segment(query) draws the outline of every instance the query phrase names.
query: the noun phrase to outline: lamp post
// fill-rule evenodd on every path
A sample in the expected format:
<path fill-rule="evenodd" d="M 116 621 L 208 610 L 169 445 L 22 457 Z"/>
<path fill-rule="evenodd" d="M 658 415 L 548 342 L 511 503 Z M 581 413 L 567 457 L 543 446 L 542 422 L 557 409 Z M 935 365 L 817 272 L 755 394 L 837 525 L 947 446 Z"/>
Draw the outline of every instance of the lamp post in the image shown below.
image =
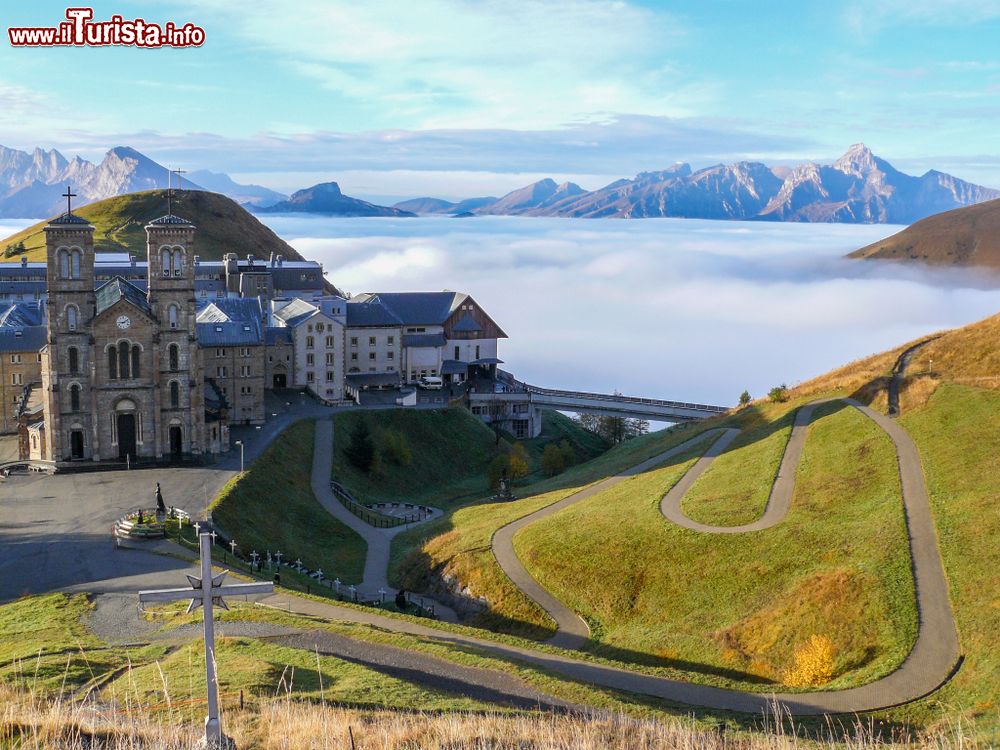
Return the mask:
<path fill-rule="evenodd" d="M 235 441 L 235 445 L 238 445 L 240 449 L 240 473 L 242 474 L 244 471 L 244 444 L 242 440 Z"/>

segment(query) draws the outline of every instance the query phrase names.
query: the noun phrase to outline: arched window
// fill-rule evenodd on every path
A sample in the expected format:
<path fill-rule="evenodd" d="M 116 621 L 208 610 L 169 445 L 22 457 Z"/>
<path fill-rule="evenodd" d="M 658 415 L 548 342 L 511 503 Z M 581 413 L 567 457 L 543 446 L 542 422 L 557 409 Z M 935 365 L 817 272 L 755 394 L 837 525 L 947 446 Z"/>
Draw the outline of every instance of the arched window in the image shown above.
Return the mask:
<path fill-rule="evenodd" d="M 174 371 L 179 370 L 179 346 L 175 343 L 171 343 L 168 347 L 168 364 L 169 370 Z"/>
<path fill-rule="evenodd" d="M 75 347 L 68 347 L 68 366 L 70 374 L 77 374 L 79 370 L 79 350 Z"/>
<path fill-rule="evenodd" d="M 170 381 L 170 404 L 171 408 L 178 408 L 180 399 L 179 394 L 179 385 L 177 381 Z"/>
<path fill-rule="evenodd" d="M 78 322 L 78 309 L 73 305 L 68 305 L 66 309 L 66 313 L 67 327 L 69 331 L 73 331 L 77 330 Z"/>
<path fill-rule="evenodd" d="M 119 343 L 118 347 L 119 355 L 119 361 L 118 365 L 119 375 L 120 379 L 129 379 L 130 367 L 130 358 L 129 360 L 130 348 L 129 343 L 124 341 Z"/>
<path fill-rule="evenodd" d="M 71 411 L 75 412 L 80 411 L 80 386 L 76 384 L 70 385 L 70 399 L 71 403 L 70 405 Z"/>
<path fill-rule="evenodd" d="M 178 326 L 178 308 L 176 304 L 171 304 L 168 308 L 168 317 L 169 327 L 172 329 L 176 329 Z"/>
<path fill-rule="evenodd" d="M 117 366 L 118 360 L 116 346 L 112 345 L 107 350 L 108 360 L 109 379 L 118 379 L 118 370 Z"/>
<path fill-rule="evenodd" d="M 179 248 L 174 248 L 172 256 L 172 270 L 174 276 L 181 276 L 183 265 L 183 251 Z"/>
<path fill-rule="evenodd" d="M 137 345 L 131 347 L 131 374 L 132 378 L 137 378 L 141 377 L 140 362 L 141 349 Z"/>
<path fill-rule="evenodd" d="M 71 277 L 74 279 L 80 279 L 80 270 L 81 252 L 77 248 L 70 251 L 71 270 Z"/>
<path fill-rule="evenodd" d="M 69 251 L 66 249 L 60 249 L 58 252 L 59 277 L 65 279 L 70 278 L 70 274 Z"/>
<path fill-rule="evenodd" d="M 171 254 L 169 248 L 162 248 L 160 253 L 161 261 L 162 275 L 166 277 L 170 275 L 170 264 Z"/>

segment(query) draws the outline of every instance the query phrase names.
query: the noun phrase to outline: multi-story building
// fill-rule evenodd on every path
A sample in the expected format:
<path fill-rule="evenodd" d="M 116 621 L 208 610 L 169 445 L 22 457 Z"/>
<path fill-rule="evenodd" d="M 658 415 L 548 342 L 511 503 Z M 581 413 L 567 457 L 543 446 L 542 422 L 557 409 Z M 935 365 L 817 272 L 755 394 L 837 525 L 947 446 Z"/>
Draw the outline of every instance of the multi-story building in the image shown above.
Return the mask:
<path fill-rule="evenodd" d="M 17 431 L 17 414 L 20 408 L 26 386 L 41 380 L 41 352 L 46 340 L 46 327 L 44 323 L 44 306 L 35 302 L 21 302 L 6 306 L 0 305 L 0 408 L 0 433 L 11 433 Z"/>
<path fill-rule="evenodd" d="M 229 406 L 229 424 L 262 424 L 265 420 L 264 404 L 266 348 L 264 329 L 265 309 L 259 297 L 219 299 L 200 307 L 197 316 L 197 336 L 204 363 L 205 377 L 212 381 Z"/>
<path fill-rule="evenodd" d="M 277 300 L 272 303 L 272 321 L 276 326 L 286 328 L 290 333 L 292 345 L 292 381 L 295 386 L 307 389 L 322 399 L 329 401 L 341 401 L 344 396 L 344 332 L 347 316 L 347 299 L 332 296 L 314 299 L 311 303 L 301 299 Z"/>

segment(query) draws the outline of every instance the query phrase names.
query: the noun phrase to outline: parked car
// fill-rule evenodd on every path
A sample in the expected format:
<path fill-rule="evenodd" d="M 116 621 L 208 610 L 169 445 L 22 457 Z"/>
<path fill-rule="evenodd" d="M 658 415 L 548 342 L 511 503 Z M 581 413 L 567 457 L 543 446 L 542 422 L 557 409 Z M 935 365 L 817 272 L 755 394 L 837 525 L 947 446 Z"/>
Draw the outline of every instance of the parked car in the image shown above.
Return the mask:
<path fill-rule="evenodd" d="M 443 388 L 443 381 L 440 377 L 432 376 L 424 376 L 420 378 L 419 383 L 420 387 L 429 390 L 439 390 Z"/>

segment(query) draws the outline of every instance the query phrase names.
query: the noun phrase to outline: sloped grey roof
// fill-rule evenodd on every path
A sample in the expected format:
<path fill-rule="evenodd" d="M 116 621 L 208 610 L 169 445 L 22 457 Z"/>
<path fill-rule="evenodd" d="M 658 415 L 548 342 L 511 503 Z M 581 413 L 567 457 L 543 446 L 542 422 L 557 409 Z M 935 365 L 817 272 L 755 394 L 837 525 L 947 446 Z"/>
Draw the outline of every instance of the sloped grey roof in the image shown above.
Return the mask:
<path fill-rule="evenodd" d="M 347 310 L 347 327 L 363 327 L 396 326 L 402 325 L 402 320 L 391 310 L 381 303 L 375 302 L 350 300 L 346 306 Z"/>
<path fill-rule="evenodd" d="M 158 226 L 169 225 L 195 227 L 191 222 L 187 220 L 172 214 L 169 214 L 153 220 L 148 223 L 147 226 Z"/>
<path fill-rule="evenodd" d="M 293 327 L 298 325 L 319 311 L 317 306 L 307 301 L 296 298 L 274 312 L 274 316 L 280 319 L 288 326 Z"/>
<path fill-rule="evenodd" d="M 135 285 L 119 276 L 106 282 L 95 290 L 96 308 L 96 315 L 100 314 L 123 298 L 140 309 L 146 314 L 153 318 L 145 293 Z"/>
<path fill-rule="evenodd" d="M 410 292 L 368 293 L 358 296 L 359 302 L 380 301 L 391 309 L 405 325 L 442 325 L 456 308 L 467 298 L 467 294 L 456 292 L 444 291 L 442 292 Z"/>
<path fill-rule="evenodd" d="M 446 343 L 446 339 L 444 333 L 434 333 L 432 334 L 410 334 L 402 336 L 402 342 L 404 347 L 443 347 Z"/>
<path fill-rule="evenodd" d="M 69 213 L 65 213 L 51 220 L 48 224 L 48 226 L 59 225 L 68 225 L 89 226 L 91 222 L 70 212 Z"/>
<path fill-rule="evenodd" d="M 0 352 L 37 352 L 45 345 L 47 333 L 46 326 L 40 326 L 17 327 L 0 327 Z"/>
<path fill-rule="evenodd" d="M 444 360 L 442 363 L 441 374 L 444 375 L 466 373 L 470 363 L 456 360 Z"/>
<path fill-rule="evenodd" d="M 9 327 L 22 328 L 30 326 L 41 326 L 43 321 L 43 310 L 39 302 L 20 302 L 5 306 L 0 306 L 0 327 Z"/>
<path fill-rule="evenodd" d="M 231 321 L 227 322 L 196 322 L 198 344 L 203 347 L 220 346 L 247 346 L 263 344 L 263 330 L 260 324 L 247 321 Z"/>
<path fill-rule="evenodd" d="M 226 297 L 202 302 L 197 314 L 197 322 L 254 321 L 258 323 L 263 319 L 263 310 L 260 299 L 256 297 L 240 298 L 230 298 Z"/>
<path fill-rule="evenodd" d="M 356 387 L 394 385 L 400 383 L 400 374 L 395 371 L 390 373 L 349 373 L 345 377 L 348 384 Z"/>
<path fill-rule="evenodd" d="M 265 330 L 265 339 L 267 344 L 291 344 L 293 340 L 291 330 L 286 327 L 267 327 Z"/>
<path fill-rule="evenodd" d="M 452 331 L 461 332 L 479 332 L 483 330 L 469 312 L 465 312 L 453 327 Z"/>

